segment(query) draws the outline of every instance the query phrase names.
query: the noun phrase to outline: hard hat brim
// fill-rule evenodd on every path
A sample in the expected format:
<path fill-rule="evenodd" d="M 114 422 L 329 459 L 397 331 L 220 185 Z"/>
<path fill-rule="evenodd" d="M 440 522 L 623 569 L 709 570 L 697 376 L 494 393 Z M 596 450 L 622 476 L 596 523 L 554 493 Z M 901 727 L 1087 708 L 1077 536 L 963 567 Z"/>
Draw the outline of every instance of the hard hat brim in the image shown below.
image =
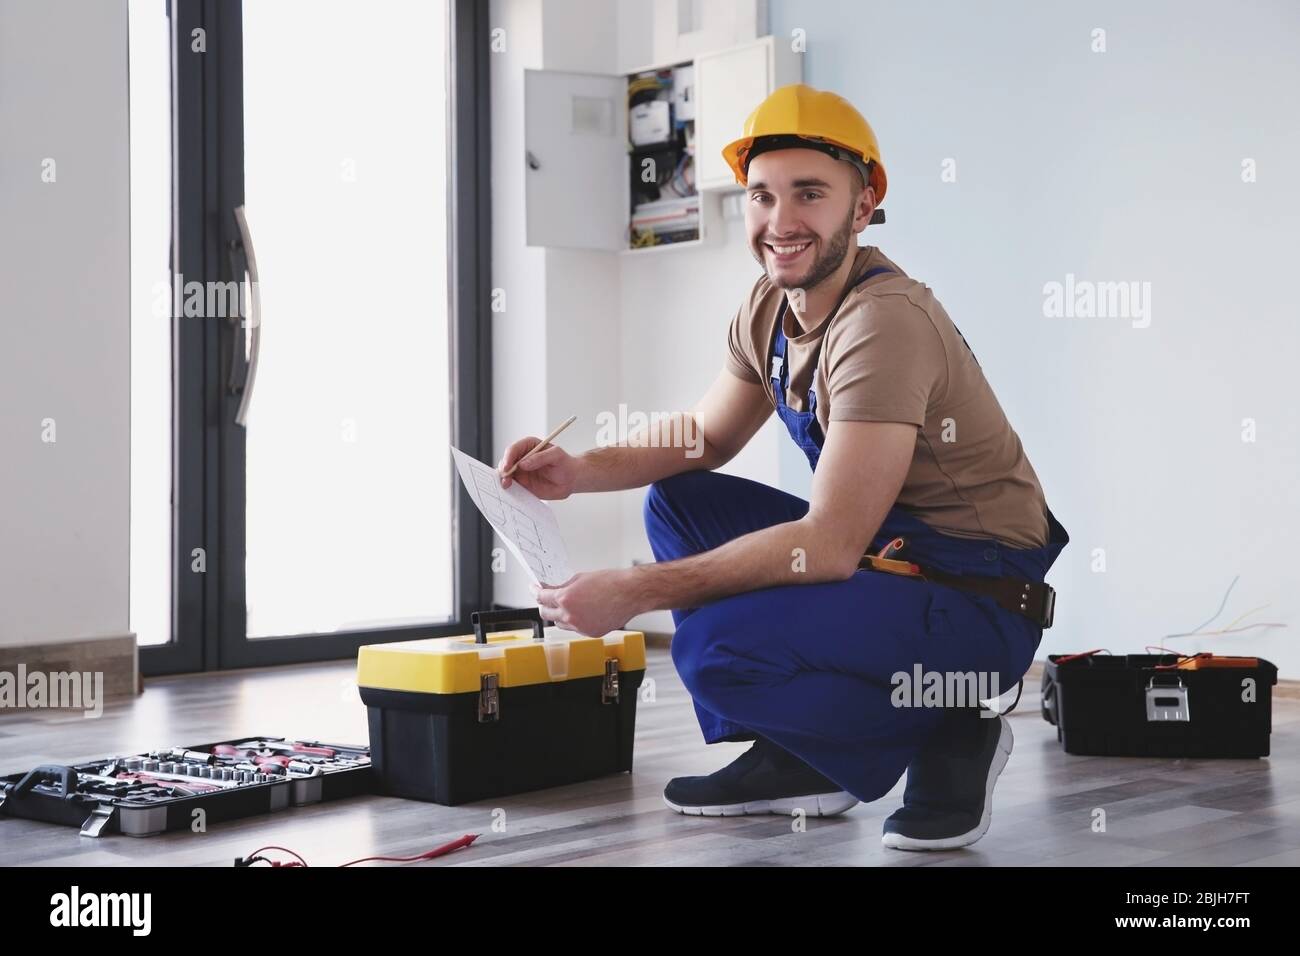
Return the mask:
<path fill-rule="evenodd" d="M 737 184 L 747 186 L 747 167 L 751 152 L 756 141 L 769 138 L 765 136 L 746 136 L 727 144 L 722 151 L 723 157 L 735 176 Z M 871 167 L 870 185 L 874 190 L 877 204 L 883 201 L 887 182 L 883 165 L 877 159 Z M 818 136 L 815 141 L 840 149 L 861 160 L 864 165 L 871 162 L 871 158 L 863 155 L 851 145 Z M 780 148 L 808 148 L 817 151 L 817 147 L 810 143 L 802 144 L 795 142 Z M 787 134 L 803 140 L 809 140 L 814 138 Z"/>

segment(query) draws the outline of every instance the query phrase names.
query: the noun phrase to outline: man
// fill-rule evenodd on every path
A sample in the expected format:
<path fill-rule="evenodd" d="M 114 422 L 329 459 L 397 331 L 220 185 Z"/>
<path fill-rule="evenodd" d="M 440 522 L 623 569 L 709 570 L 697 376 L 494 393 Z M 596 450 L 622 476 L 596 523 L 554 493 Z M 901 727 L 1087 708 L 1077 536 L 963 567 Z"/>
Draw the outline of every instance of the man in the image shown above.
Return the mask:
<path fill-rule="evenodd" d="M 1008 721 L 971 700 L 928 699 L 897 693 L 900 675 L 981 676 L 979 687 L 1008 689 L 1026 673 L 1050 618 L 1052 592 L 1041 582 L 1068 537 L 1046 506 L 1037 477 L 970 349 L 928 287 L 908 277 L 876 248 L 856 245 L 886 192 L 886 179 L 874 132 L 850 104 L 834 94 L 798 85 L 778 89 L 747 119 L 744 136 L 723 150 L 745 191 L 750 249 L 765 271 L 731 322 L 724 370 L 681 425 L 702 427 L 704 454 L 693 456 L 644 434 L 574 457 L 553 446 L 523 462 L 514 479 L 543 499 L 650 485 L 643 514 L 656 564 L 585 573 L 535 591 L 543 618 L 586 634 L 601 634 L 650 609 L 671 608 L 676 625 L 671 656 L 693 700 L 705 742 L 754 740 L 746 754 L 711 775 L 670 780 L 664 799 L 677 812 L 712 815 L 797 811 L 826 816 L 883 796 L 907 772 L 904 804 L 884 825 L 884 844 L 905 849 L 945 849 L 974 843 L 989 826 L 992 789 L 1014 743 Z M 814 468 L 810 502 L 754 482 L 714 472 L 742 448 L 775 410 Z M 531 436 L 511 444 L 500 463 L 503 472 L 539 441 Z"/>

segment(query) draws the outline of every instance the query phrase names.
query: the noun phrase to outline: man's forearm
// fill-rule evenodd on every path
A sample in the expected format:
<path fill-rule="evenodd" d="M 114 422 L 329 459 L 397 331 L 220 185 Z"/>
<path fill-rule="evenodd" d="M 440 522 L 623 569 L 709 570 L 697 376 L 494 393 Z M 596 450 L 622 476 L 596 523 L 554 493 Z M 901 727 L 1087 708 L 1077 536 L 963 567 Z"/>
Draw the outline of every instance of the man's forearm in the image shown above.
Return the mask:
<path fill-rule="evenodd" d="M 851 566 L 844 556 L 817 542 L 825 539 L 808 518 L 780 524 L 738 537 L 715 549 L 682 559 L 636 566 L 629 571 L 629 582 L 640 610 L 693 608 L 734 594 L 775 586 L 845 580 L 856 570 L 856 555 Z"/>
<path fill-rule="evenodd" d="M 638 429 L 621 444 L 595 448 L 577 456 L 578 472 L 574 492 L 602 492 L 637 488 L 688 470 L 710 469 L 718 465 L 717 456 L 704 440 L 703 433 L 690 414 L 677 413 L 656 422 L 653 426 Z"/>

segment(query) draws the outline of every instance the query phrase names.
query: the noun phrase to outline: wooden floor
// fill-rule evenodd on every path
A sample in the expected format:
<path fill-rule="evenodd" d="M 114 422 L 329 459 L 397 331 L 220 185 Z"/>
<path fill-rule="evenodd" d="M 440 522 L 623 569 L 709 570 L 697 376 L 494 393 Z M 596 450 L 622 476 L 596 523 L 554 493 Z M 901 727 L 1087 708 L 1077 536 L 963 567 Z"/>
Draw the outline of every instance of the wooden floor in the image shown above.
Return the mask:
<path fill-rule="evenodd" d="M 881 847 L 880 824 L 901 802 L 902 780 L 888 797 L 835 818 L 807 820 L 806 832 L 793 832 L 791 819 L 773 816 L 718 819 L 679 816 L 663 807 L 661 792 L 670 776 L 711 772 L 737 756 L 748 744 L 703 745 L 687 695 L 664 648 L 651 648 L 648 675 L 655 680 L 655 700 L 639 702 L 635 772 L 588 783 L 455 808 L 375 796 L 298 808 L 221 824 L 203 834 L 181 833 L 145 838 L 81 838 L 75 829 L 0 818 L 0 864 L 107 865 L 230 865 L 232 860 L 266 844 L 288 845 L 314 865 L 332 865 L 363 856 L 416 854 L 468 833 L 482 834 L 472 847 L 419 866 L 562 865 L 666 865 L 1095 866 L 1300 865 L 1300 701 L 1274 700 L 1272 758 L 1258 760 L 1165 760 L 1072 757 L 1061 752 L 1052 727 L 1039 717 L 1036 681 L 1029 681 L 1012 716 L 1016 748 L 995 792 L 991 830 L 974 848 L 944 853 L 910 853 Z M 99 720 L 49 712 L 0 714 L 0 774 L 25 770 L 43 762 L 73 762 L 111 755 L 248 735 L 299 736 L 341 742 L 366 742 L 365 712 L 353 685 L 354 665 L 344 662 L 149 681 L 141 698 L 109 707 Z M 1106 810 L 1106 833 L 1091 832 L 1095 807 Z M 504 832 L 493 831 L 493 811 L 504 810 Z"/>

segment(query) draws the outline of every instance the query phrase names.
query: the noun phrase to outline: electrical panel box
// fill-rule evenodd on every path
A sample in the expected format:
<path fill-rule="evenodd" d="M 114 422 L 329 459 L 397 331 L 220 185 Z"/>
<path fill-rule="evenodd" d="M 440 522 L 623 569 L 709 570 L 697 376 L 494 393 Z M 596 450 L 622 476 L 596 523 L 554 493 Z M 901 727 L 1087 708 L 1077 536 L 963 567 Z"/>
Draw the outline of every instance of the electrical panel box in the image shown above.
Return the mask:
<path fill-rule="evenodd" d="M 525 158 L 526 242 L 531 246 L 637 252 L 651 249 L 688 247 L 706 240 L 711 223 L 720 226 L 722 193 L 739 188 L 721 156 L 722 146 L 741 135 L 747 115 L 775 88 L 802 80 L 802 59 L 787 42 L 770 35 L 740 46 L 617 76 L 525 70 Z"/>

